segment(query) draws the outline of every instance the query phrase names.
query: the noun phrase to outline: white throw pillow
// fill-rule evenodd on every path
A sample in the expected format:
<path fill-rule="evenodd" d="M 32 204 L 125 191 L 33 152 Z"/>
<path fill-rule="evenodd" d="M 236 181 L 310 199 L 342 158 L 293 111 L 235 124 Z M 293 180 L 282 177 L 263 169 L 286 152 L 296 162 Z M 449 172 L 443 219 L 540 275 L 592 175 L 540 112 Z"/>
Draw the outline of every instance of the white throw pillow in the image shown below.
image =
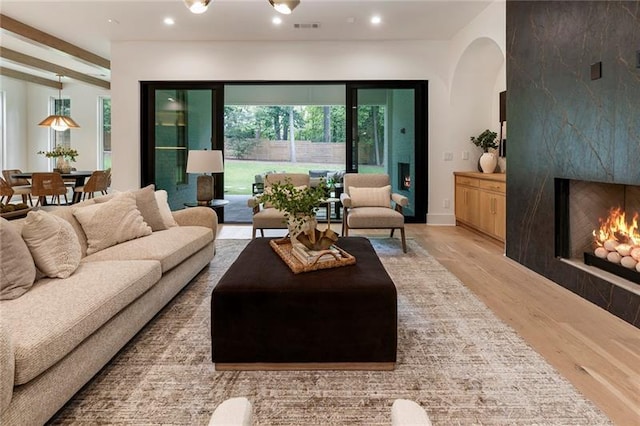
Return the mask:
<path fill-rule="evenodd" d="M 28 212 L 22 231 L 22 236 L 34 260 L 36 266 L 45 276 L 53 278 L 67 278 L 78 268 L 82 255 L 80 243 L 72 225 L 64 219 L 42 210 Z"/>
<path fill-rule="evenodd" d="M 349 195 L 351 199 L 351 207 L 390 207 L 391 191 L 391 186 L 388 185 L 383 187 L 349 187 Z"/>
<path fill-rule="evenodd" d="M 33 284 L 36 276 L 36 271 L 33 259 L 26 244 L 17 229 L 4 218 L 0 218 L 0 300 L 5 300 L 14 299 L 20 296 L 29 290 Z"/>
<path fill-rule="evenodd" d="M 171 212 L 170 207 L 168 203 L 168 193 L 164 190 L 156 190 L 155 193 L 156 200 L 164 225 L 168 228 L 178 226 L 178 224 L 175 220 Z"/>
<path fill-rule="evenodd" d="M 136 196 L 128 191 L 114 196 L 110 201 L 79 208 L 74 208 L 73 213 L 80 223 L 87 237 L 87 255 L 94 253 L 122 242 L 152 234 L 152 228 L 147 225 L 136 205 Z"/>

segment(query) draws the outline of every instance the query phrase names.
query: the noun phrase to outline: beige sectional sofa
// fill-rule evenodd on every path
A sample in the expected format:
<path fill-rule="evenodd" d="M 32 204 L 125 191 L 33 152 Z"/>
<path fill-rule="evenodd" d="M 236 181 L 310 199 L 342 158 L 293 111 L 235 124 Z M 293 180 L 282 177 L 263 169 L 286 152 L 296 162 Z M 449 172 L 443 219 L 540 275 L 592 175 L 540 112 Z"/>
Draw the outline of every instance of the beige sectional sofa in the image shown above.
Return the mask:
<path fill-rule="evenodd" d="M 26 425 L 43 424 L 53 415 L 85 384 L 162 308 L 212 260 L 218 218 L 212 209 L 199 207 L 173 212 L 173 217 L 178 225 L 118 244 L 87 255 L 87 237 L 73 213 L 72 205 L 53 209 L 50 213 L 71 223 L 81 245 L 82 257 L 78 268 L 67 278 L 40 278 L 21 296 L 8 300 L 0 300 L 0 425 Z M 28 220 L 2 222 L 6 232 L 9 225 L 20 233 Z M 10 269 L 5 269 L 6 274 L 13 273 Z"/>

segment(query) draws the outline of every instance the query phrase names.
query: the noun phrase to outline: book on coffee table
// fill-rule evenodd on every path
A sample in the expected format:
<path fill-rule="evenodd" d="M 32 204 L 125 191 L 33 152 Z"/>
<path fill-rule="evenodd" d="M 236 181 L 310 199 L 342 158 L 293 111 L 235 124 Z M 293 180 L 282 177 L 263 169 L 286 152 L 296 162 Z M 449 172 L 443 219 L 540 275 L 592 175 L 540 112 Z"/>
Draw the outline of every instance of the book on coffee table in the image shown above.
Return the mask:
<path fill-rule="evenodd" d="M 339 260 L 342 256 L 339 250 L 333 245 L 328 250 L 310 250 L 303 245 L 297 244 L 292 247 L 292 254 L 302 263 L 306 265 L 313 264 L 313 263 Z"/>

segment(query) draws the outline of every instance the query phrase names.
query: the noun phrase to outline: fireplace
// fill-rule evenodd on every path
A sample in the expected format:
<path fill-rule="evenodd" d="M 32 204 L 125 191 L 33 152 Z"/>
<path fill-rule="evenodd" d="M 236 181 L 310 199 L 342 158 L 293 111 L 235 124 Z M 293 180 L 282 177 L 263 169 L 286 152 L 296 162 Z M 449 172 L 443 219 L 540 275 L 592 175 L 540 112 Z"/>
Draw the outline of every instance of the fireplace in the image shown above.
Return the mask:
<path fill-rule="evenodd" d="M 638 216 L 640 212 L 640 186 L 565 179 L 555 179 L 555 214 L 556 256 L 562 260 L 614 284 L 640 295 L 640 235 L 638 231 Z"/>

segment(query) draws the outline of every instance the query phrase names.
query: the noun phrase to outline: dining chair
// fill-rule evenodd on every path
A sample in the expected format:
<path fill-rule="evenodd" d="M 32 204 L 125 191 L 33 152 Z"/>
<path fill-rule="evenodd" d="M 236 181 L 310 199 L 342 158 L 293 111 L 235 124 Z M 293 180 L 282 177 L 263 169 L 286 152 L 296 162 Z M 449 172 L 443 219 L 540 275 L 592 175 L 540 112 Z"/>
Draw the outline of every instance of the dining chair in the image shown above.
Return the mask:
<path fill-rule="evenodd" d="M 47 195 L 52 197 L 51 202 L 54 203 L 57 199 L 57 204 L 60 205 L 60 196 L 64 196 L 65 204 L 68 204 L 67 193 L 67 188 L 59 172 L 40 172 L 32 174 L 32 195 L 37 196 L 38 200 L 36 206 L 45 204 L 47 203 L 46 199 Z"/>
<path fill-rule="evenodd" d="M 108 175 L 106 171 L 102 171 L 98 170 L 93 172 L 89 178 L 85 185 L 74 188 L 74 193 L 82 193 L 82 201 L 86 198 L 90 199 L 94 197 L 94 193 L 99 192 L 104 195 L 108 194 L 107 193 L 108 183 Z"/>
<path fill-rule="evenodd" d="M 30 205 L 33 206 L 31 195 L 31 185 L 28 179 L 24 178 L 14 178 L 13 175 L 22 173 L 21 169 L 7 169 L 2 172 L 5 181 L 11 186 L 14 191 L 14 195 L 19 195 L 22 197 L 22 201 L 26 204 L 28 199 Z"/>
<path fill-rule="evenodd" d="M 5 179 L 1 178 L 0 179 L 0 204 L 3 203 L 9 203 L 14 194 L 14 191 L 11 186 Z"/>

